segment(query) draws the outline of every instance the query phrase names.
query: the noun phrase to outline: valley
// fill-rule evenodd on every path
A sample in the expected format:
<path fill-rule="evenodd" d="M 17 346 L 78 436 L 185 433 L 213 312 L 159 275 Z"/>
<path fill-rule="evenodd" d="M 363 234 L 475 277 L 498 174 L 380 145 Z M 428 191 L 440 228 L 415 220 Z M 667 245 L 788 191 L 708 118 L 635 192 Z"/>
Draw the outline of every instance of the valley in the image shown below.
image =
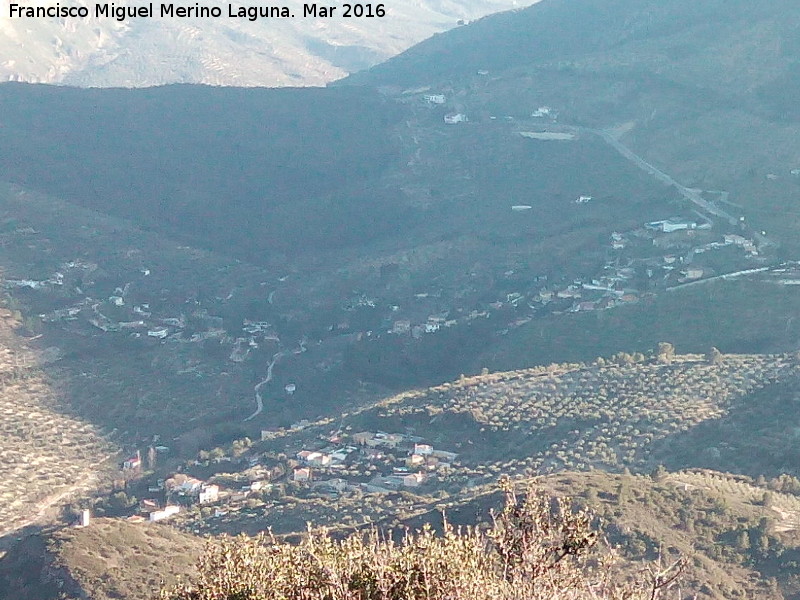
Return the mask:
<path fill-rule="evenodd" d="M 13 597 L 146 598 L 158 579 L 188 575 L 206 537 L 271 532 L 281 540 L 299 541 L 310 527 L 325 527 L 335 536 L 441 524 L 474 525 L 499 504 L 498 480 L 572 498 L 569 505 L 592 507 L 631 570 L 642 560 L 686 558 L 685 593 L 697 598 L 795 598 L 800 592 L 796 534 L 800 523 L 797 436 L 800 246 L 797 242 L 797 120 L 782 91 L 794 77 L 790 25 L 800 19 L 796 6 L 777 0 L 752 8 L 741 2 L 547 0 L 535 6 L 482 19 L 430 39 L 387 62 L 321 89 L 255 89 L 176 85 L 137 90 L 60 88 L 14 83 L 0 84 L 0 342 L 6 347 L 0 425 L 13 446 L 0 448 L 4 490 L 0 587 Z M 18 565 L 28 561 L 42 577 L 20 575 Z"/>
<path fill-rule="evenodd" d="M 354 451 L 288 442 L 283 438 L 334 415 L 353 413 L 366 431 L 418 430 L 419 423 L 380 424 L 389 414 L 366 418 L 375 402 L 397 390 L 446 382 L 465 372 L 494 371 L 558 359 L 591 364 L 599 346 L 593 335 L 607 337 L 621 320 L 634 327 L 609 343 L 605 360 L 631 368 L 641 382 L 645 379 L 644 356 L 654 356 L 657 341 L 674 340 L 684 351 L 738 350 L 724 329 L 700 337 L 685 329 L 663 338 L 637 338 L 650 328 L 634 324 L 659 317 L 659 306 L 686 303 L 686 297 L 703 297 L 695 307 L 714 314 L 724 310 L 703 285 L 730 297 L 786 295 L 785 312 L 797 306 L 791 287 L 799 265 L 776 254 L 776 244 L 718 206 L 727 194 L 685 188 L 625 147 L 610 133 L 557 122 L 556 111 L 548 106 L 527 119 L 486 115 L 450 125 L 444 119 L 462 93 L 407 92 L 366 101 L 388 122 L 383 159 L 367 168 L 368 188 L 382 206 L 390 207 L 401 227 L 372 229 L 372 212 L 339 214 L 312 238 L 238 237 L 233 245 L 222 227 L 210 236 L 192 234 L 186 227 L 204 197 L 195 196 L 166 221 L 100 194 L 81 196 L 73 177 L 47 177 L 35 162 L 13 172 L 14 183 L 3 186 L 3 281 L 13 305 L 22 307 L 27 334 L 67 349 L 52 366 L 68 390 L 72 406 L 79 415 L 114 433 L 120 448 L 118 457 L 142 456 L 161 447 L 150 487 L 195 456 L 236 439 L 279 437 L 271 456 Z M 568 431 L 582 432 L 590 405 L 577 404 L 565 410 L 580 421 L 576 430 L 558 423 L 537 423 L 535 431 L 551 431 L 550 442 L 512 442 L 512 455 L 472 458 L 462 440 L 451 440 L 440 449 L 468 461 L 455 468 L 449 461 L 439 461 L 449 474 L 426 493 L 460 494 L 503 473 L 524 474 L 589 468 L 653 469 L 650 445 L 724 416 L 728 399 L 705 405 L 689 401 L 688 391 L 675 393 L 688 404 L 645 421 L 659 424 L 656 432 L 639 422 L 619 425 L 644 437 L 608 447 L 626 436 L 605 424 L 605 434 L 572 440 Z M 64 148 L 22 147 L 7 134 L 6 161 L 22 153 L 58 153 L 64 174 L 89 169 L 128 177 L 128 164 L 106 161 L 77 140 L 65 155 Z M 354 480 L 337 478 L 343 490 L 365 485 L 389 493 L 383 479 L 402 481 L 415 473 L 384 468 L 370 459 Z M 326 175 L 341 166 L 323 166 L 316 198 L 304 202 L 329 210 L 331 194 L 347 194 L 353 188 Z M 277 230 L 306 227 L 278 207 L 249 222 L 251 232 L 262 223 Z M 255 201 L 262 188 L 230 190 L 233 163 L 205 174 L 207 181 Z M 491 431 L 511 430 L 493 417 L 477 418 L 474 434 L 499 451 L 502 446 Z M 181 96 L 181 87 L 160 92 L 152 107 L 164 123 L 180 132 L 183 113 L 165 113 L 164 93 Z M 135 192 L 155 199 L 169 193 L 165 179 L 151 178 Z M 790 321 L 769 351 L 788 352 L 797 334 Z M 139 478 L 126 467 L 100 487 L 120 491 L 116 482 Z M 10 96 L 32 94 L 35 104 L 50 100 L 38 90 L 6 88 Z M 332 100 L 356 102 L 351 91 L 334 92 Z M 444 429 L 463 435 L 461 415 Z M 755 314 L 753 325 L 774 321 L 774 314 Z M 456 409 L 453 415 L 480 414 L 478 406 Z M 778 375 L 756 375 L 756 390 Z M 292 179 L 281 178 L 282 194 L 291 194 Z M 345 130 L 348 116 L 323 137 Z M 434 437 L 415 434 L 419 444 L 430 445 Z M 280 159 L 269 162 L 262 173 L 281 167 Z M 586 344 L 575 343 L 577 333 L 590 334 Z M 668 423 L 700 411 L 683 425 Z M 249 101 L 254 108 L 263 92 L 252 92 Z M 75 95 L 76 119 L 85 111 Z M 284 152 L 282 145 L 270 149 L 274 157 Z M 530 409 L 507 407 L 510 415 Z M 30 102 L 20 102 L 18 111 L 27 111 Z"/>

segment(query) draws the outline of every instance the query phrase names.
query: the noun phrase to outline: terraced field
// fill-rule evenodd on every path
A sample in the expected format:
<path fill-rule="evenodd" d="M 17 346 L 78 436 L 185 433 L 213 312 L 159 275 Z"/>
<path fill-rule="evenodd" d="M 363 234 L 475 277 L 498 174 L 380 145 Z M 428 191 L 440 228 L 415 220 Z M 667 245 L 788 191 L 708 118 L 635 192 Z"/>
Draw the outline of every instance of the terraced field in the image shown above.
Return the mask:
<path fill-rule="evenodd" d="M 715 365 L 700 355 L 677 356 L 667 365 L 652 360 L 634 364 L 621 365 L 600 361 L 590 365 L 560 365 L 467 378 L 424 391 L 398 395 L 359 416 L 363 426 L 372 423 L 387 430 L 404 426 L 414 427 L 419 433 L 459 447 L 465 462 L 478 473 L 544 472 L 598 468 L 642 470 L 652 468 L 649 459 L 654 444 L 688 430 L 702 422 L 723 417 L 737 401 L 768 385 L 800 373 L 794 357 L 782 355 L 727 355 Z"/>
<path fill-rule="evenodd" d="M 98 466 L 115 450 L 93 426 L 67 414 L 62 409 L 57 392 L 40 369 L 35 357 L 36 353 L 25 347 L 23 341 L 15 335 L 13 318 L 0 319 L 0 481 L 4 482 L 0 490 L 0 536 L 5 535 L 46 515 L 50 509 L 71 494 L 89 488 L 94 482 Z"/>

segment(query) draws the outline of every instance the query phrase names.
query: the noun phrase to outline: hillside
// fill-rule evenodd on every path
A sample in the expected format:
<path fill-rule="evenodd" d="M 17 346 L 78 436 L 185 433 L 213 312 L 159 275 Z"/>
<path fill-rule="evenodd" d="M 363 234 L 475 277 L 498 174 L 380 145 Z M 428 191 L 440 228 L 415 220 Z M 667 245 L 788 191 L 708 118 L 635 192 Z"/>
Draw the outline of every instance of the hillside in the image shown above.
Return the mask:
<path fill-rule="evenodd" d="M 295 540 L 308 520 L 341 533 L 376 525 L 432 522 L 441 507 L 469 525 L 496 500 L 490 487 L 503 475 L 526 479 L 598 506 L 614 540 L 635 558 L 655 556 L 658 544 L 692 557 L 689 587 L 702 598 L 792 598 L 800 594 L 795 540 L 800 514 L 797 458 L 800 282 L 798 120 L 792 103 L 800 9 L 786 2 L 544 0 L 531 8 L 493 16 L 435 37 L 395 59 L 324 89 L 252 89 L 181 85 L 142 89 L 85 89 L 13 83 L 0 84 L 0 283 L 6 308 L 0 330 L 5 365 L 0 476 L 9 483 L 0 512 L 6 543 L 80 491 L 80 504 L 108 517 L 89 528 L 27 538 L 0 562 L 0 585 L 31 598 L 52 594 L 60 572 L 72 595 L 143 598 L 163 573 L 186 573 L 204 535 L 272 530 Z M 174 502 L 183 505 L 168 529 L 122 520 Z M 218 486 L 216 500 L 200 503 L 202 486 Z M 19 576 L 27 560 L 45 580 Z M 132 468 L 121 461 L 138 452 L 146 461 Z M 114 484 L 97 485 L 104 467 Z M 257 72 L 245 55 L 239 66 Z M 140 30 L 141 43 L 159 45 Z"/>
<path fill-rule="evenodd" d="M 797 496 L 771 490 L 744 478 L 711 471 L 686 471 L 649 476 L 613 475 L 597 471 L 592 473 L 564 473 L 517 482 L 520 490 L 532 483 L 535 488 L 559 496 L 572 496 L 579 505 L 589 505 L 601 518 L 602 528 L 635 570 L 638 560 L 655 558 L 660 548 L 666 558 L 681 555 L 691 558 L 682 582 L 683 593 L 695 593 L 697 598 L 761 598 L 773 600 L 793 597 L 797 592 L 796 533 L 800 504 Z M 99 518 L 88 527 L 33 536 L 0 559 L 0 598 L 49 600 L 61 592 L 72 598 L 145 600 L 165 582 L 168 586 L 179 577 L 190 577 L 205 543 L 199 537 L 159 524 L 132 524 Z M 488 521 L 491 511 L 502 505 L 502 496 L 493 485 L 466 496 L 432 504 L 414 516 L 400 512 L 390 520 L 377 523 L 379 527 L 400 525 L 417 528 L 428 522 L 439 528 L 443 509 L 450 523 L 459 526 Z M 768 505 L 762 504 L 765 492 L 769 497 Z M 296 531 L 306 529 L 302 522 Z"/>
<path fill-rule="evenodd" d="M 49 531 L 28 537 L 0 560 L 0 598 L 26 600 L 48 600 L 58 598 L 74 598 L 142 600 L 151 599 L 163 583 L 169 585 L 191 573 L 206 543 L 196 537 L 159 524 L 147 525 L 134 525 L 115 520 L 95 519 L 89 527 Z"/>
<path fill-rule="evenodd" d="M 306 211 L 309 218 L 347 223 L 348 213 L 329 206 L 338 195 L 352 195 L 356 204 L 351 208 L 386 220 L 396 217 L 389 205 L 371 206 L 363 195 L 397 152 L 387 130 L 400 114 L 377 95 L 351 90 L 320 90 L 302 89 L 256 90 L 182 86 L 136 90 L 86 90 L 7 84 L 0 87 L 0 101 L 4 106 L 0 132 L 4 148 L 0 163 L 6 179 L 118 216 L 131 218 L 143 226 L 198 240 L 206 239 L 206 245 L 244 251 L 247 256 L 258 253 L 295 250 L 310 243 L 315 228 L 299 213 Z M 319 242 L 324 247 L 339 242 L 332 231 Z M 231 241 L 229 231 L 237 231 L 237 240 Z M 346 145 L 348 153 L 332 151 Z M 297 130 L 309 133 L 298 138 Z"/>
<path fill-rule="evenodd" d="M 339 15 L 331 19 L 301 18 L 248 20 L 228 17 L 226 3 L 209 2 L 202 5 L 223 7 L 223 17 L 216 18 L 135 18 L 120 22 L 110 17 L 21 19 L 12 19 L 3 14 L 0 26 L 0 80 L 63 84 L 87 87 L 142 87 L 175 83 L 200 83 L 212 85 L 269 87 L 321 85 L 355 71 L 375 64 L 438 32 L 457 26 L 459 22 L 517 6 L 513 0 L 475 0 L 455 2 L 433 0 L 424 2 L 391 2 L 386 19 L 344 18 Z M 294 13 L 302 14 L 302 3 L 294 2 L 285 3 Z"/>
<path fill-rule="evenodd" d="M 529 477 L 536 473 L 536 486 L 555 493 L 572 495 L 597 509 L 612 541 L 631 559 L 654 558 L 660 545 L 668 553 L 692 557 L 684 588 L 704 598 L 791 598 L 797 591 L 795 536 L 800 519 L 800 483 L 788 474 L 797 474 L 791 446 L 798 425 L 792 408 L 796 400 L 798 365 L 796 355 L 675 355 L 665 346 L 659 359 L 624 354 L 589 364 L 562 364 L 514 372 L 484 374 L 425 390 L 406 392 L 333 419 L 271 432 L 267 441 L 227 444 L 211 453 L 196 454 L 199 460 L 168 461 L 129 484 L 128 493 L 142 499 L 163 497 L 149 492 L 157 478 L 200 477 L 221 486 L 224 494 L 211 506 L 192 505 L 184 509 L 171 526 L 97 518 L 85 529 L 68 529 L 27 538 L 0 560 L 0 586 L 10 598 L 54 598 L 56 588 L 76 597 L 143 599 L 165 579 L 187 574 L 203 543 L 191 534 L 256 533 L 268 528 L 293 540 L 309 521 L 341 533 L 372 526 L 437 524 L 442 509 L 452 524 L 472 524 L 500 502 L 494 485 L 499 476 Z M 332 456 L 352 446 L 359 449 L 327 467 L 313 467 L 313 482 L 290 481 L 302 450 L 317 449 Z M 410 472 L 425 472 L 422 486 L 393 488 L 391 477 Z M 406 447 L 422 451 L 428 443 L 438 459 L 415 467 Z M 383 431 L 404 440 L 399 444 L 374 438 L 362 447 L 361 431 Z M 243 482 L 265 479 L 270 482 L 257 493 L 239 494 Z M 96 513 L 110 508 L 103 494 L 92 502 Z M 712 472 L 708 467 L 750 474 L 755 478 Z M 69 363 L 61 359 L 60 373 L 69 375 Z M 657 466 L 665 461 L 675 473 Z"/>
<path fill-rule="evenodd" d="M 716 469 L 745 474 L 766 485 L 764 477 L 773 479 L 773 490 L 795 494 L 798 473 L 793 446 L 798 421 L 793 412 L 797 397 L 798 365 L 796 355 L 715 355 L 662 355 L 658 358 L 624 354 L 586 364 L 562 364 L 511 372 L 478 375 L 428 389 L 405 392 L 340 415 L 333 414 L 317 421 L 264 430 L 262 442 L 239 440 L 185 462 L 183 472 L 231 491 L 222 501 L 222 513 L 197 505 L 177 519 L 183 529 L 211 534 L 245 532 L 253 534 L 269 526 L 278 535 L 300 530 L 306 520 L 334 528 L 349 528 L 427 513 L 432 503 L 451 504 L 504 476 L 522 477 L 573 472 L 629 474 L 640 476 L 663 469 Z M 269 482 L 263 492 L 242 496 L 236 492 L 249 481 Z M 309 480 L 296 478 L 304 470 L 310 470 Z"/>
<path fill-rule="evenodd" d="M 141 91 L 52 89 L 13 85 L 0 88 L 7 115 L 0 130 L 0 165 L 8 182 L 115 217 L 184 244 L 243 260 L 270 273 L 266 293 L 251 289 L 234 300 L 237 317 L 286 324 L 286 345 L 305 339 L 334 341 L 336 360 L 354 379 L 393 389 L 437 383 L 485 368 L 503 370 L 552 361 L 581 361 L 622 349 L 645 352 L 665 338 L 687 352 L 704 352 L 712 344 L 727 352 L 785 352 L 794 348 L 798 332 L 793 315 L 798 303 L 783 261 L 796 258 L 794 124 L 759 98 L 791 72 L 791 28 L 797 9 L 774 1 L 750 10 L 737 2 L 720 11 L 714 2 L 650 4 L 546 1 L 530 8 L 484 19 L 428 41 L 383 65 L 326 90 L 217 90 L 178 86 Z M 682 288 L 690 264 L 702 269 L 702 279 L 768 267 L 770 275 Z M 676 217 L 713 229 L 660 236 L 650 235 L 643 224 Z M 295 411 L 280 405 L 281 422 L 320 414 L 307 404 Z M 470 121 L 455 126 L 443 124 L 444 113 L 464 112 Z M 643 158 L 675 179 L 670 183 L 636 161 Z M 685 305 L 692 304 L 693 327 L 682 327 Z M 433 91 L 447 98 L 442 106 L 423 99 Z M 549 116 L 531 117 L 535 108 L 551 106 Z M 264 371 L 274 353 L 259 357 L 258 371 Z M 323 351 L 314 366 L 329 363 L 329 352 Z M 760 42 L 774 34 L 782 41 L 771 46 Z M 309 371 L 286 373 L 287 384 Z M 345 336 L 360 336 L 361 344 L 344 343 Z M 426 326 L 437 335 L 413 337 Z M 330 399 L 316 387 L 309 397 Z M 65 105 L 72 119 L 56 118 Z M 530 206 L 530 212 L 514 212 L 512 206 Z M 589 294 L 583 285 L 608 290 Z"/>
<path fill-rule="evenodd" d="M 68 400 L 66 390 L 59 380 L 52 379 L 45 373 L 46 365 L 59 358 L 64 351 L 57 347 L 39 348 L 18 333 L 21 316 L 18 310 L 4 307 L 0 309 L 0 421 L 2 440 L 0 450 L 0 479 L 4 482 L 0 495 L 0 547 L 4 546 L 17 529 L 51 518 L 66 499 L 86 493 L 96 485 L 104 472 L 107 459 L 115 453 L 114 445 L 104 438 L 99 428 L 76 415 Z"/>
<path fill-rule="evenodd" d="M 613 472 L 625 468 L 638 472 L 650 472 L 662 459 L 674 468 L 715 467 L 756 476 L 796 472 L 789 447 L 795 421 L 786 419 L 796 393 L 798 365 L 794 356 L 724 355 L 712 363 L 703 355 L 678 355 L 667 360 L 620 354 L 609 360 L 599 359 L 591 364 L 567 364 L 475 376 L 421 391 L 406 392 L 356 412 L 345 421 L 356 431 L 414 431 L 418 436 L 459 453 L 459 466 L 448 480 L 451 484 L 513 473 L 520 474 L 599 469 Z M 739 439 L 753 439 L 753 446 L 764 445 L 763 454 L 739 449 Z M 763 431 L 764 441 L 746 436 L 745 432 Z M 767 405 L 764 398 L 777 398 Z M 775 436 L 774 445 L 766 442 Z"/>
<path fill-rule="evenodd" d="M 427 85 L 450 89 L 461 98 L 462 110 L 470 115 L 483 112 L 523 117 L 546 105 L 557 111 L 559 122 L 608 130 L 636 152 L 689 187 L 728 192 L 720 204 L 766 231 L 791 254 L 799 251 L 794 234 L 800 217 L 794 206 L 800 157 L 793 142 L 798 132 L 798 114 L 792 100 L 797 78 L 796 30 L 800 22 L 800 9 L 790 1 L 776 0 L 757 4 L 714 0 L 655 2 L 580 0 L 573 2 L 548 0 L 529 8 L 486 18 L 471 25 L 431 39 L 374 68 L 347 78 L 343 83 L 408 88 Z"/>
<path fill-rule="evenodd" d="M 528 8 L 491 16 L 469 26 L 422 42 L 406 52 L 371 69 L 349 77 L 352 82 L 387 85 L 418 85 L 432 79 L 467 80 L 482 68 L 497 76 L 508 70 L 553 66 L 553 60 L 574 69 L 572 76 L 601 74 L 624 75 L 625 71 L 645 77 L 649 72 L 669 81 L 697 89 L 707 88 L 742 95 L 754 90 L 750 87 L 734 88 L 736 58 L 771 67 L 760 73 L 742 69 L 739 78 L 762 78 L 761 84 L 774 78 L 778 66 L 787 67 L 792 63 L 788 39 L 747 58 L 742 51 L 758 41 L 759 35 L 774 27 L 782 34 L 788 35 L 797 16 L 798 8 L 787 0 L 771 0 L 756 7 L 741 1 L 704 0 L 700 2 L 673 0 L 667 2 L 620 0 L 601 2 L 597 0 L 547 0 Z M 715 53 L 729 36 L 738 38 L 742 42 L 722 55 Z M 447 51 L 444 60 L 431 61 L 430 56 Z M 679 41 L 685 45 L 681 54 L 677 52 Z M 716 32 L 712 39 L 704 36 L 711 31 Z"/>
<path fill-rule="evenodd" d="M 275 381 L 264 395 L 265 412 L 252 426 L 284 424 L 346 407 L 360 381 L 385 390 L 455 378 L 508 327 L 539 313 L 531 304 L 543 285 L 565 285 L 579 276 L 593 278 L 610 259 L 608 241 L 615 229 L 638 230 L 645 219 L 674 213 L 674 193 L 606 150 L 602 141 L 588 135 L 554 146 L 520 136 L 517 124 L 497 123 L 467 130 L 442 124 L 440 109 L 415 101 L 410 105 L 352 88 L 324 90 L 235 90 L 174 86 L 149 90 L 79 90 L 14 84 L 0 87 L 5 101 L 0 159 L 7 181 L 0 195 L 4 242 L 0 259 L 33 331 L 74 350 L 60 365 L 79 374 L 92 364 L 92 385 L 74 385 L 72 402 L 88 418 L 141 437 L 169 423 L 173 437 L 194 426 L 179 417 L 204 397 L 203 419 L 240 422 L 253 407 L 253 387 L 263 379 L 271 360 L 279 360 Z M 432 315 L 447 322 L 430 336 L 417 335 Z M 296 403 L 283 403 L 283 385 L 299 381 Z M 147 339 L 147 333 L 166 326 L 168 339 L 163 345 Z M 597 195 L 597 203 L 580 206 L 573 201 L 588 190 Z M 551 303 L 543 312 L 562 312 L 573 300 Z M 56 106 L 70 108 L 73 122 L 57 118 Z M 530 203 L 530 213 L 518 214 L 511 207 L 520 202 Z M 404 336 L 391 333 L 396 323 L 410 322 Z M 296 126 L 314 134 L 301 140 L 294 134 Z M 330 151 L 342 143 L 349 152 Z M 57 272 L 65 279 L 50 285 Z M 744 258 L 733 252 L 732 265 Z M 195 118 L 209 125 L 198 130 Z"/>
<path fill-rule="evenodd" d="M 661 553 L 665 560 L 678 554 L 691 558 L 681 582 L 682 594 L 696 594 L 695 598 L 793 598 L 797 593 L 796 532 L 799 503 L 797 496 L 772 491 L 768 486 L 759 487 L 747 478 L 713 471 L 699 470 L 664 473 L 654 476 L 613 475 L 599 471 L 584 473 L 567 472 L 532 479 L 534 486 L 557 496 L 571 496 L 580 505 L 587 505 L 599 515 L 609 541 L 629 559 L 653 559 Z M 403 521 L 406 526 L 417 527 L 426 522 L 441 524 L 442 509 L 451 524 L 464 525 L 489 518 L 490 511 L 501 505 L 501 496 L 496 491 L 482 490 L 471 498 L 440 505 L 437 510 Z M 518 487 L 523 490 L 529 484 L 529 480 L 519 480 Z M 765 493 L 769 498 L 769 505 L 762 504 Z"/>

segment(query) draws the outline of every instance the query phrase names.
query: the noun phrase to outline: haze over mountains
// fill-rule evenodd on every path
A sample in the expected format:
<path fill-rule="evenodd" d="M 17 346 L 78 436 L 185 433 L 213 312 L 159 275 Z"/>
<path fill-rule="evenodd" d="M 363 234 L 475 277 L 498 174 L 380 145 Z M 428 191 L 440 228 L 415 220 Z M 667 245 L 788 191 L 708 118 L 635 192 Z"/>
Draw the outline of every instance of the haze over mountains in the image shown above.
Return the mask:
<path fill-rule="evenodd" d="M 295 86 L 320 85 L 375 64 L 438 32 L 457 26 L 458 21 L 472 20 L 490 13 L 519 6 L 517 0 L 427 0 L 420 2 L 398 0 L 387 4 L 387 18 L 265 19 L 254 21 L 227 18 L 227 3 L 214 1 L 202 6 L 223 6 L 223 18 L 134 18 L 121 23 L 111 18 L 32 19 L 8 18 L 4 7 L 0 22 L 0 81 L 25 81 L 95 87 L 138 87 L 177 83 L 198 83 L 233 86 Z M 302 14 L 302 2 L 293 1 L 286 4 L 296 13 Z M 81 1 L 87 6 L 94 10 L 94 4 Z"/>
<path fill-rule="evenodd" d="M 307 520 L 344 529 L 431 519 L 442 508 L 460 510 L 466 525 L 488 506 L 488 488 L 498 476 L 549 473 L 538 481 L 597 503 L 631 558 L 654 556 L 661 541 L 685 553 L 699 552 L 688 588 L 700 598 L 791 598 L 800 595 L 800 482 L 796 448 L 800 371 L 800 209 L 800 114 L 797 110 L 800 6 L 786 0 L 545 0 L 527 9 L 495 15 L 431 38 L 397 57 L 322 89 L 242 89 L 176 84 L 152 89 L 81 89 L 10 82 L 0 85 L 0 263 L 9 331 L 9 360 L 22 349 L 52 358 L 14 366 L 15 385 L 53 390 L 40 414 L 41 428 L 64 413 L 64 439 L 100 431 L 120 452 L 108 462 L 113 484 L 86 505 L 110 518 L 46 546 L 34 537 L 0 565 L 0 578 L 17 598 L 53 597 L 65 581 L 76 596 L 143 598 L 157 576 L 153 548 L 181 548 L 182 535 L 138 535 L 145 523 L 121 523 L 139 509 L 133 498 L 164 504 L 175 472 L 221 486 L 221 500 L 205 507 L 182 495 L 186 508 L 174 522 L 188 533 L 299 532 Z M 81 49 L 82 64 L 52 76 L 65 83 L 138 85 L 147 73 L 171 74 L 175 80 L 258 84 L 257 77 L 317 83 L 369 63 L 353 38 L 333 58 L 306 38 L 297 62 L 274 63 L 275 53 L 241 54 L 243 46 L 265 47 L 253 23 L 185 29 L 154 21 L 98 34 L 113 60 L 103 67 Z M 16 406 L 5 399 L 0 424 L 49 459 L 28 414 L 29 393 Z M 219 51 L 220 79 L 212 81 L 213 64 L 160 53 L 167 33 Z M 153 466 L 122 469 L 121 460 L 163 443 Z M 103 578 L 109 555 L 125 565 L 134 553 L 147 568 Z M 38 462 L 12 464 L 14 481 L 34 480 Z M 347 35 L 395 38 L 366 21 Z M 18 575 L 26 560 L 48 577 L 36 581 Z M 23 493 L 47 507 L 49 487 Z M 338 21 L 317 32 L 338 45 Z M 455 14 L 456 6 L 430 4 L 430 14 Z M 186 563 L 176 560 L 164 572 L 185 572 Z M 93 470 L 90 455 L 73 466 Z"/>

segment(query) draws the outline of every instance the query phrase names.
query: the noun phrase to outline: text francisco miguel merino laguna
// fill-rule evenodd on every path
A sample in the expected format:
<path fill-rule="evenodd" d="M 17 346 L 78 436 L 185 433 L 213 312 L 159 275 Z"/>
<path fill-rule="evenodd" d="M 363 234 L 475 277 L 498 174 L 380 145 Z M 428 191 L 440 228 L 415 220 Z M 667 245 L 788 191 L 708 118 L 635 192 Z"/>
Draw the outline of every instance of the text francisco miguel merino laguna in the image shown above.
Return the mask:
<path fill-rule="evenodd" d="M 129 18 L 150 18 L 157 16 L 164 18 L 192 18 L 203 17 L 218 18 L 223 16 L 223 8 L 219 6 L 203 6 L 198 3 L 191 5 L 179 5 L 171 3 L 160 3 L 158 12 L 154 11 L 154 2 L 137 6 L 122 6 L 111 3 L 95 4 L 93 12 L 88 6 L 65 5 L 33 6 L 15 3 L 9 3 L 9 18 L 64 18 L 68 17 L 85 18 L 92 16 L 96 18 L 113 18 L 118 21 L 123 21 Z M 339 7 L 304 3 L 302 17 L 325 18 L 336 16 L 383 17 L 386 13 L 383 4 L 344 4 Z M 296 16 L 287 6 L 240 6 L 233 4 L 227 4 L 227 17 L 236 18 L 246 18 L 253 21 L 259 18 L 290 18 Z M 344 9 L 343 13 L 337 14 L 337 9 Z"/>

